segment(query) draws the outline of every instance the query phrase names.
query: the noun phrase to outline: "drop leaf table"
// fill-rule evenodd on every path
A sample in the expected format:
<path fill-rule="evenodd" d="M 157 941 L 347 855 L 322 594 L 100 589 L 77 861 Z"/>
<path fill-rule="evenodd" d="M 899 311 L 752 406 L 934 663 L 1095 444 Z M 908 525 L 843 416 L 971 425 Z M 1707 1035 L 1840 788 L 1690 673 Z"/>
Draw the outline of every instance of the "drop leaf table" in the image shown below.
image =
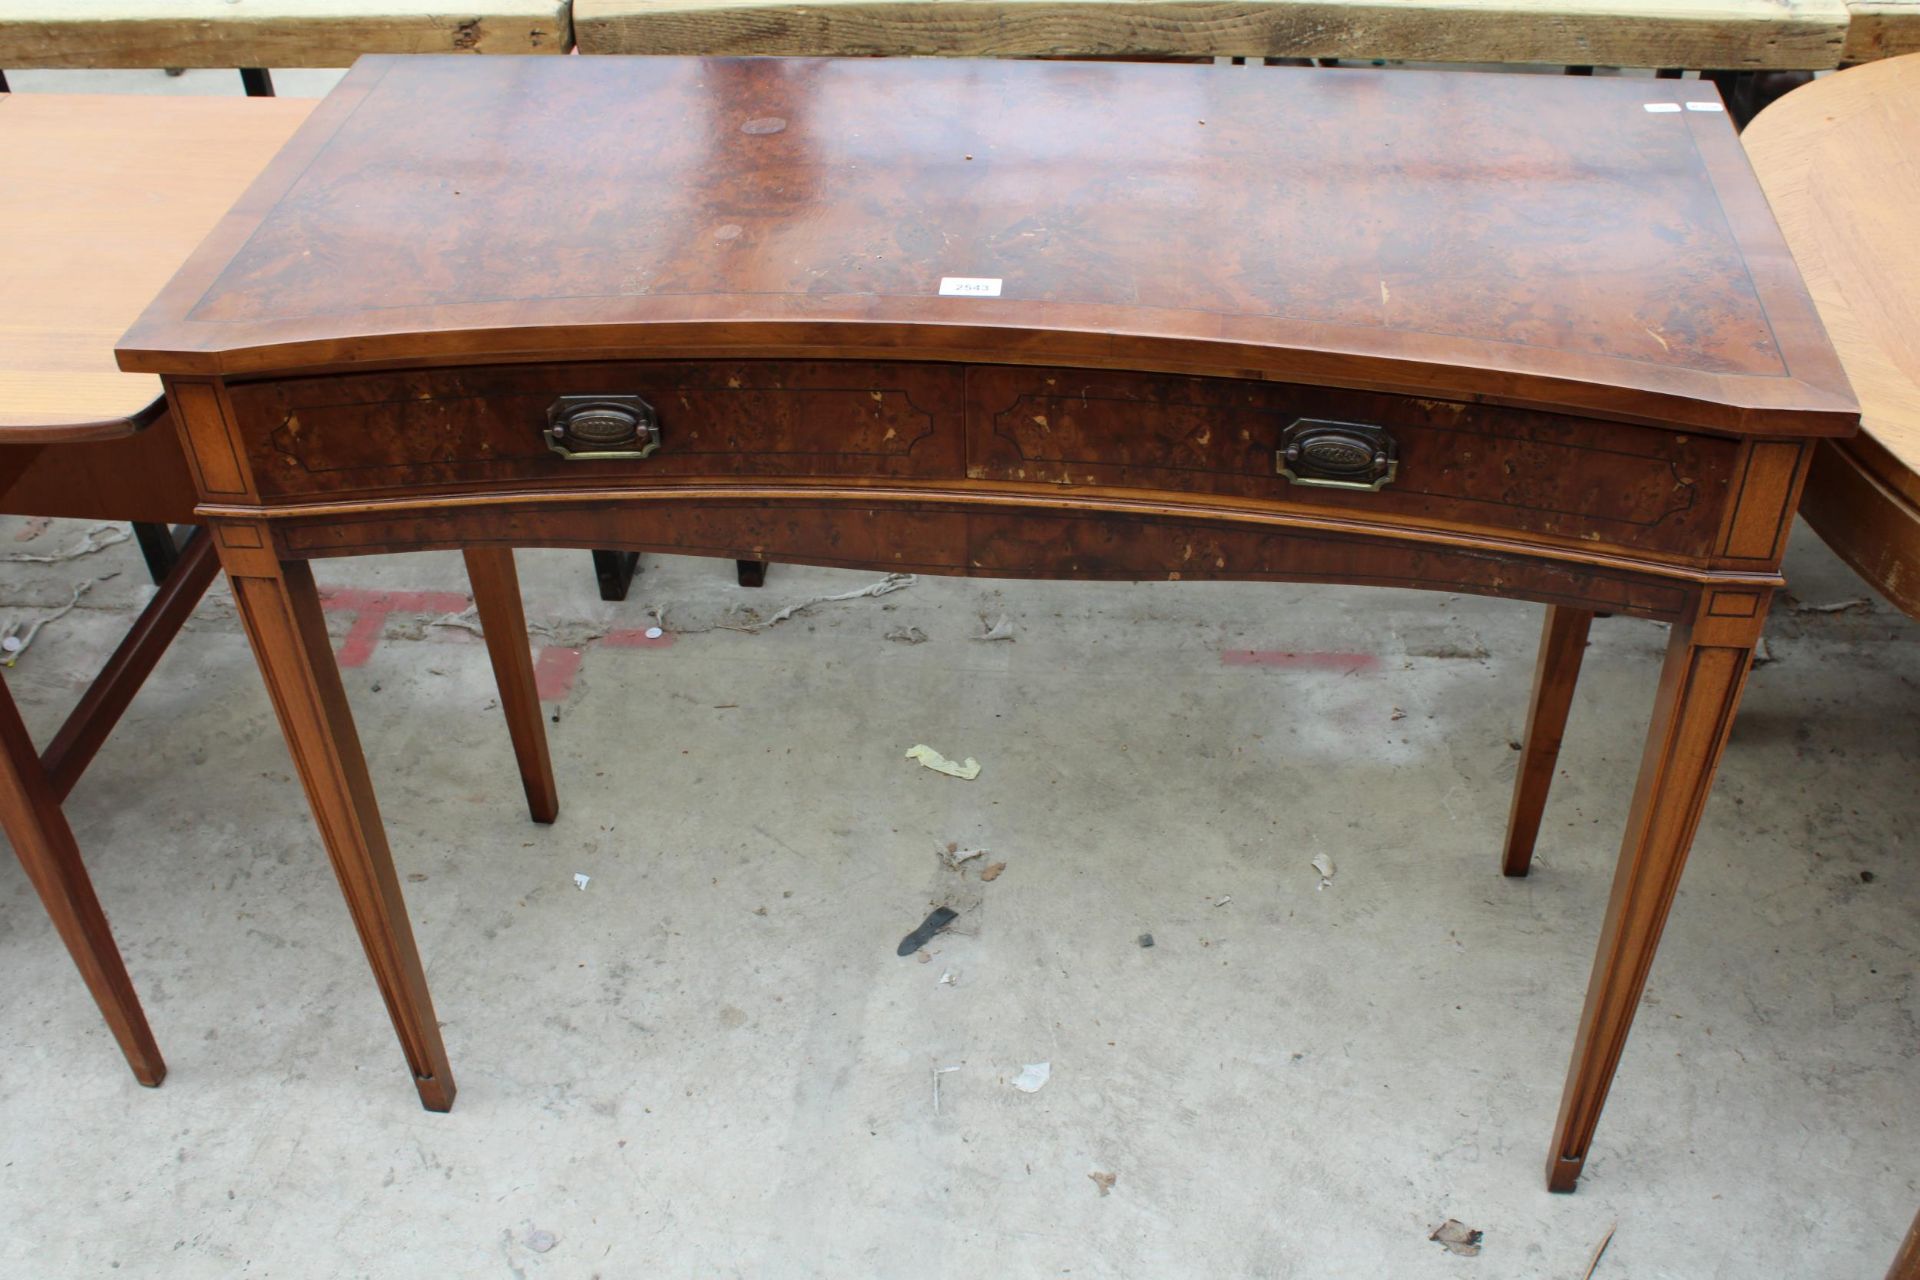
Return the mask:
<path fill-rule="evenodd" d="M 917 572 L 1010 577 L 1348 582 L 1476 593 L 1546 604 L 1545 641 L 1504 858 L 1508 874 L 1525 873 L 1590 614 L 1601 610 L 1669 623 L 1671 638 L 1548 1164 L 1548 1185 L 1569 1191 L 1580 1173 L 1760 634 L 1812 441 L 1855 430 L 1855 403 L 1715 92 L 1699 82 L 1303 69 L 1249 75 L 1195 65 L 849 60 L 367 58 L 359 62 L 120 343 L 123 368 L 161 374 L 192 457 L 202 505 L 425 1106 L 449 1108 L 455 1088 L 368 776 L 315 601 L 311 559 L 418 548 L 612 547 Z"/>
<path fill-rule="evenodd" d="M 220 99 L 0 94 L 0 147 L 8 168 L 0 190 L 0 514 L 151 522 L 170 554 L 158 591 L 44 750 L 36 748 L 4 678 L 0 678 L 0 825 L 140 1084 L 160 1085 L 167 1070 L 61 806 L 218 571 L 210 540 L 199 532 L 176 552 L 170 526 L 190 521 L 197 496 L 177 439 L 165 419 L 160 380 L 115 369 L 113 341 L 304 119 L 309 104 Z"/>

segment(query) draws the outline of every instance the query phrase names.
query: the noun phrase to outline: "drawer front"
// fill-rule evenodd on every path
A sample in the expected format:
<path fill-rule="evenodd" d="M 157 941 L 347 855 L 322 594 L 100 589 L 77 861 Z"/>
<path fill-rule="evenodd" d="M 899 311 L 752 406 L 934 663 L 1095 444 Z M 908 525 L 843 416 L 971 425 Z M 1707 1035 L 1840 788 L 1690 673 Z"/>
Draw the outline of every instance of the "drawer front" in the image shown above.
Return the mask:
<path fill-rule="evenodd" d="M 696 478 L 774 477 L 957 478 L 963 473 L 963 369 L 953 366 L 892 363 L 737 361 L 729 362 L 606 362 L 389 372 L 231 385 L 229 395 L 261 498 L 290 499 L 426 487 L 464 488 L 546 481 L 631 485 Z M 650 408 L 658 428 L 658 445 L 644 457 L 564 457 L 548 446 L 549 410 L 564 397 L 637 397 Z"/>
<path fill-rule="evenodd" d="M 1682 555 L 1707 555 L 1719 524 L 1739 448 L 1734 440 L 1464 403 L 1261 382 L 1061 369 L 981 367 L 968 371 L 968 475 L 981 480 L 1173 490 L 1267 500 L 1294 506 L 1590 541 Z M 1358 470 L 1341 470 L 1353 458 L 1341 438 L 1391 443 L 1393 477 L 1377 489 L 1318 487 L 1281 475 L 1281 449 L 1291 439 L 1308 443 L 1307 456 L 1291 464 L 1301 480 L 1336 478 L 1364 486 L 1376 478 L 1363 455 Z M 1361 432 L 1311 423 L 1358 425 Z"/>

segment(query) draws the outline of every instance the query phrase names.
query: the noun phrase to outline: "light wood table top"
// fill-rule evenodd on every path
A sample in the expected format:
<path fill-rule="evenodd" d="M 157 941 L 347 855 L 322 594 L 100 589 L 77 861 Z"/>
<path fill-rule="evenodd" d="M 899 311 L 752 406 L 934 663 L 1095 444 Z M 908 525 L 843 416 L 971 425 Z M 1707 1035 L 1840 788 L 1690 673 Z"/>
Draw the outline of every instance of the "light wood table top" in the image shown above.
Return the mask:
<path fill-rule="evenodd" d="M 1861 404 L 1863 429 L 1855 438 L 1822 448 L 1802 509 L 1821 536 L 1903 609 L 1920 614 L 1920 396 L 1920 56 L 1909 56 L 1848 70 L 1798 90 L 1763 111 L 1744 133 L 1744 143 Z"/>
<path fill-rule="evenodd" d="M 567 0 L 465 0 L 456 8 L 391 0 L 0 0 L 0 68 L 197 67 L 345 67 L 364 53 L 565 53 L 571 44 Z"/>
<path fill-rule="evenodd" d="M 1819 69 L 1837 66 L 1850 24 L 1845 0 L 1455 0 L 1253 0 L 1249 4 L 1183 0 L 830 0 L 805 4 L 779 0 L 574 0 L 574 34 L 582 53 L 1020 56 L 1271 56 L 1737 69 L 1782 68 Z M 1870 0 L 1861 8 L 1898 9 L 1904 0 Z"/>
<path fill-rule="evenodd" d="M 0 153 L 6 156 L 7 180 L 0 184 L 0 243 L 11 246 L 0 279 L 0 442 L 102 438 L 139 429 L 158 412 L 161 387 L 157 377 L 120 373 L 113 358 L 116 340 L 311 111 L 312 100 L 101 95 L 0 94 Z"/>

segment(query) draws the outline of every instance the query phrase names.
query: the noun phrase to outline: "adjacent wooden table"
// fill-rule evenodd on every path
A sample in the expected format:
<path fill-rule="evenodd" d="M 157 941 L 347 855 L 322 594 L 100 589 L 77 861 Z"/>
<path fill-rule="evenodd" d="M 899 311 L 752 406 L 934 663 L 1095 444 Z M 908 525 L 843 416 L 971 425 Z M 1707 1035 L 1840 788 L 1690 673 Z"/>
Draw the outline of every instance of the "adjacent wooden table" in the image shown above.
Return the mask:
<path fill-rule="evenodd" d="M 1841 72 L 1790 94 L 1758 116 L 1742 139 L 1862 405 L 1862 432 L 1849 440 L 1824 443 L 1817 451 L 1800 512 L 1841 557 L 1910 616 L 1920 617 L 1920 56 L 1910 56 Z"/>
<path fill-rule="evenodd" d="M 0 513 L 173 523 L 193 520 L 195 489 L 176 437 L 165 421 L 159 379 L 118 371 L 111 351 L 117 337 L 309 113 L 311 102 L 0 95 L 0 145 L 7 158 L 7 181 L 0 185 L 0 243 L 9 246 L 0 282 Z M 167 1071 L 60 806 L 217 571 L 210 542 L 202 535 L 189 547 L 44 753 L 36 750 L 2 678 L 0 682 L 0 823 L 140 1083 L 157 1086 Z"/>
<path fill-rule="evenodd" d="M 1548 632 L 1504 866 L 1524 873 L 1587 617 L 1597 609 L 1671 623 L 1671 641 L 1547 1169 L 1550 1187 L 1570 1190 L 1582 1167 L 1760 634 L 1812 441 L 1854 430 L 1856 406 L 1712 87 L 1675 81 L 1031 62 L 376 58 L 359 63 L 120 344 L 123 368 L 162 374 L 196 463 L 202 504 L 425 1106 L 449 1108 L 455 1086 L 313 587 L 311 559 L 424 547 L 594 546 L 980 576 L 1374 582 L 1545 602 Z"/>
<path fill-rule="evenodd" d="M 1762 112 L 1742 137 L 1750 158 L 1860 400 L 1861 432 L 1850 440 L 1823 441 L 1817 448 L 1800 512 L 1839 555 L 1911 617 L 1920 618 L 1920 54 L 1845 71 L 1800 89 Z M 1915 1220 L 1888 1280 L 1920 1280 L 1920 1217 Z"/>
<path fill-rule="evenodd" d="M 0 144 L 7 158 L 7 182 L 0 185 L 0 243 L 9 247 L 0 282 L 0 513 L 174 524 L 194 521 L 196 486 L 155 376 L 120 372 L 112 356 L 115 340 L 309 114 L 314 102 L 301 100 L 0 94 Z M 0 822 L 139 1080 L 157 1086 L 166 1070 L 60 806 L 218 571 L 210 540 L 197 534 L 44 752 L 36 750 L 5 685 L 0 679 Z M 511 558 L 478 551 L 472 580 L 510 723 L 539 722 Z M 552 776 L 537 743 L 521 750 L 536 819 L 554 817 Z"/>

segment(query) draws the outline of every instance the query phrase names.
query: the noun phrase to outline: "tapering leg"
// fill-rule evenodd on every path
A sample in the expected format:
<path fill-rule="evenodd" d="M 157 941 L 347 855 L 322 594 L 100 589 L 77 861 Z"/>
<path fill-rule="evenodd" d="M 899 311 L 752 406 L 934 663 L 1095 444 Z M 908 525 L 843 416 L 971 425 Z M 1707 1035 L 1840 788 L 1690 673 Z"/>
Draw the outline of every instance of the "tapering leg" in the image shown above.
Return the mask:
<path fill-rule="evenodd" d="M 1551 784 L 1588 637 L 1592 612 L 1558 606 L 1547 607 L 1519 767 L 1516 778 L 1503 859 L 1503 874 L 1514 877 L 1527 875 Z"/>
<path fill-rule="evenodd" d="M 1887 1275 L 1885 1280 L 1920 1280 L 1920 1215 L 1917 1215 Z"/>
<path fill-rule="evenodd" d="M 478 614 L 496 678 L 500 702 L 505 715 L 533 821 L 551 824 L 557 817 L 559 804 L 541 712 L 512 549 L 474 548 L 463 551 Z"/>
<path fill-rule="evenodd" d="M 1674 623 L 1662 672 L 1649 733 L 1576 1040 L 1547 1170 L 1549 1190 L 1571 1192 L 1579 1176 L 1653 960 L 1660 936 L 1731 725 L 1765 615 L 1768 591 L 1726 589 L 1707 592 L 1691 620 Z"/>
<path fill-rule="evenodd" d="M 21 863 L 139 1082 L 150 1087 L 160 1085 L 167 1071 L 81 859 L 74 837 L 4 681 L 0 681 L 0 820 Z"/>
<path fill-rule="evenodd" d="M 309 566 L 303 561 L 274 562 L 264 530 L 243 526 L 220 528 L 221 552 L 236 602 L 334 870 L 412 1072 L 423 1106 L 443 1112 L 451 1108 L 455 1089 L 418 952 Z"/>

